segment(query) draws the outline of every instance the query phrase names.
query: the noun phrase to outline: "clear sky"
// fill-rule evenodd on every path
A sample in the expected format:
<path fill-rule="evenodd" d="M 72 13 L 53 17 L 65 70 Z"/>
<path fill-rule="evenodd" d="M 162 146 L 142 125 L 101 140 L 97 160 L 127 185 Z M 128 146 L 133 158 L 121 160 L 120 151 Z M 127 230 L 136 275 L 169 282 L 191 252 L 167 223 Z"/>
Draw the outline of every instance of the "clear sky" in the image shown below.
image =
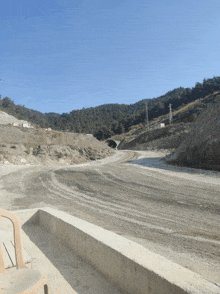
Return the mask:
<path fill-rule="evenodd" d="M 146 98 L 153 98 L 179 87 L 194 87 L 196 82 L 202 82 L 204 78 L 212 78 L 220 75 L 220 0 L 214 0 L 88 0 L 8 0 L 1 3 L 0 12 L 0 80 L 0 93 L 3 97 L 8 96 L 17 104 L 24 105 L 29 108 L 43 112 L 67 113 L 73 110 L 111 103 L 120 103 L 131 104 Z"/>

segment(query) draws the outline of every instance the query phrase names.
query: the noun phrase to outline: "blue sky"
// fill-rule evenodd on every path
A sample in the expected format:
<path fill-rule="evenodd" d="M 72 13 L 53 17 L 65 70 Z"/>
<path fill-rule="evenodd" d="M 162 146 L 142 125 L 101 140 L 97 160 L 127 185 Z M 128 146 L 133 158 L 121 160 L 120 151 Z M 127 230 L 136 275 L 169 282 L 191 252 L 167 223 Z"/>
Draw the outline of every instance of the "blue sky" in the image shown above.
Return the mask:
<path fill-rule="evenodd" d="M 219 56 L 220 42 L 219 34 L 220 30 L 220 0 L 181 0 L 135 0 L 8 0 L 1 3 L 0 16 L 0 33 L 1 39 L 0 56 L 0 93 L 3 99 L 7 95 L 17 104 L 24 105 L 29 108 L 43 112 L 67 113 L 72 110 L 96 106 L 109 103 L 130 104 L 146 98 L 153 98 L 179 87 L 193 87 L 196 82 L 202 82 L 204 78 L 211 78 L 215 76 L 220 76 L 220 60 Z"/>

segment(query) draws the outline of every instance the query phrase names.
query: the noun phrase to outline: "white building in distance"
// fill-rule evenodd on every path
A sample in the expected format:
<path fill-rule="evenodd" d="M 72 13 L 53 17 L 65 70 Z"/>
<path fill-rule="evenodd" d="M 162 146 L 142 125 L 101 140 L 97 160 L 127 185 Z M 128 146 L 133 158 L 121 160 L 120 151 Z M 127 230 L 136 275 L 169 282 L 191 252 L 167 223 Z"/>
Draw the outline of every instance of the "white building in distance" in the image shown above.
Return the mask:
<path fill-rule="evenodd" d="M 158 124 L 153 126 L 154 129 L 162 128 L 165 127 L 165 123 L 160 123 Z"/>

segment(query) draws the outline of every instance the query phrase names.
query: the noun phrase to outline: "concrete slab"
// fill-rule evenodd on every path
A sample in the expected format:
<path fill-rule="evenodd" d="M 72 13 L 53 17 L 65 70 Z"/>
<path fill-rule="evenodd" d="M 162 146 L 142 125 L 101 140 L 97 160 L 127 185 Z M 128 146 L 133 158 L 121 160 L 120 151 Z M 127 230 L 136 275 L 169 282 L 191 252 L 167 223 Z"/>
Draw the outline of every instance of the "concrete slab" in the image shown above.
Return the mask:
<path fill-rule="evenodd" d="M 140 245 L 114 233 L 58 210 L 50 208 L 41 208 L 39 209 L 32 209 L 15 212 L 19 219 L 22 226 L 23 232 L 24 245 L 32 258 L 32 267 L 39 270 L 47 275 L 52 289 L 58 293 L 75 293 L 74 290 L 80 294 L 106 293 L 117 294 L 121 293 L 138 294 L 220 294 L 220 287 L 204 279 L 200 276 L 163 257 L 148 250 Z M 8 231 L 7 223 L 2 230 Z"/>
<path fill-rule="evenodd" d="M 88 262 L 123 291 L 132 294 L 187 294 L 215 294 L 220 293 L 220 287 L 204 279 L 199 275 L 173 262 L 158 254 L 153 253 L 142 246 L 114 233 L 80 219 L 58 210 L 51 208 L 44 208 L 39 210 L 35 217 L 34 222 L 38 223 L 47 230 L 55 235 L 61 240 L 65 241 L 67 246 Z"/>
<path fill-rule="evenodd" d="M 22 226 L 22 230 L 23 244 L 30 255 L 32 259 L 32 268 L 40 271 L 46 274 L 49 280 L 49 285 L 51 290 L 59 294 L 71 294 L 75 293 L 82 294 L 120 294 L 122 293 L 91 266 L 84 261 L 72 251 L 65 246 L 56 236 L 43 230 L 40 226 L 32 224 L 24 224 L 28 219 L 36 213 L 38 209 L 29 209 L 31 210 L 14 211 L 19 219 Z M 5 231 L 7 237 L 11 237 L 10 231 L 11 229 L 11 225 L 10 221 L 2 219 L 1 222 L 1 237 Z"/>

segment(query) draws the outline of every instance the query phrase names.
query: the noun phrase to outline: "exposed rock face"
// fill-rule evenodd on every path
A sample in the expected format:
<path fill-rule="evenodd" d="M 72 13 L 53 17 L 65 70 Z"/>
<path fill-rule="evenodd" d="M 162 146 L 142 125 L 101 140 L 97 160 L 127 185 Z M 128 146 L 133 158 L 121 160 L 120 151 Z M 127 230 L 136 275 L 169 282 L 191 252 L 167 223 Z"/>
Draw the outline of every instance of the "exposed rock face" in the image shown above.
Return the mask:
<path fill-rule="evenodd" d="M 188 135 L 185 140 L 179 147 L 179 148 L 166 158 L 167 162 L 179 164 L 201 168 L 205 168 L 209 169 L 220 170 L 220 104 L 212 104 L 199 116 L 194 126 Z"/>
<path fill-rule="evenodd" d="M 114 153 L 115 151 L 104 143 L 99 141 L 92 136 L 84 134 L 64 133 L 56 131 L 48 132 L 42 129 L 26 129 L 9 126 L 0 126 L 0 162 L 7 162 L 15 164 L 45 164 L 43 165 L 52 164 L 75 164 L 104 158 Z"/>
<path fill-rule="evenodd" d="M 185 138 L 190 129 L 192 125 L 191 123 L 183 124 L 185 123 L 175 124 L 169 125 L 163 128 L 152 130 L 147 131 L 137 136 L 133 136 L 127 137 L 121 142 L 118 148 L 119 149 L 143 150 L 162 149 L 173 149 L 178 147 Z"/>

